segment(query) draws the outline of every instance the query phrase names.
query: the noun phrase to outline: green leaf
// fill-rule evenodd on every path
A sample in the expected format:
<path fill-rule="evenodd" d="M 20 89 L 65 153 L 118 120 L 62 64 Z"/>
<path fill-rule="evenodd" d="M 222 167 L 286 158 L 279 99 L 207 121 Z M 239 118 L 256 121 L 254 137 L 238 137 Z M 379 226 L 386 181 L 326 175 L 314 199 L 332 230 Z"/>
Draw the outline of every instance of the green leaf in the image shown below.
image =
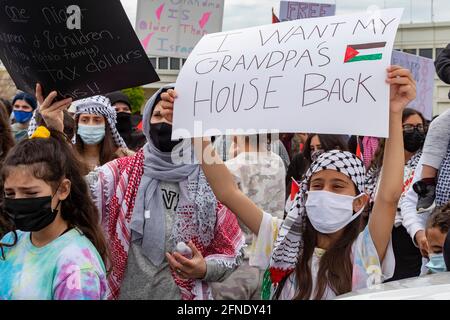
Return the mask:
<path fill-rule="evenodd" d="M 136 87 L 134 88 L 130 88 L 122 90 L 123 93 L 128 96 L 129 99 L 131 104 L 132 112 L 133 114 L 137 114 L 141 112 L 141 108 L 143 105 L 145 101 L 145 93 L 143 88 L 141 87 Z"/>

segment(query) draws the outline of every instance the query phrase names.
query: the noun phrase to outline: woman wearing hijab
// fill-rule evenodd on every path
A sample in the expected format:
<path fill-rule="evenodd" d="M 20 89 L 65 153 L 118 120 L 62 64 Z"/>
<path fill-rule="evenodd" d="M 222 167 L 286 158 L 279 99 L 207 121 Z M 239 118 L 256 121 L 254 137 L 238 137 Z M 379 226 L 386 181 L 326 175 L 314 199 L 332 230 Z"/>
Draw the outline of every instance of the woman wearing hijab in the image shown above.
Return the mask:
<path fill-rule="evenodd" d="M 147 144 L 133 156 L 114 160 L 96 170 L 97 177 L 92 177 L 91 191 L 102 216 L 102 225 L 107 236 L 112 259 L 111 271 L 108 276 L 108 299 L 211 299 L 211 294 L 208 282 L 223 281 L 241 262 L 245 240 L 234 215 L 216 199 L 199 165 L 195 163 L 190 141 L 171 141 L 172 119 L 167 120 L 160 95 L 172 87 L 165 87 L 156 93 L 148 102 L 145 108 L 143 120 Z M 61 120 L 55 120 L 63 108 L 56 103 L 52 108 L 50 103 L 44 109 L 52 112 L 41 111 L 47 123 L 52 123 L 53 127 L 62 129 Z M 181 241 L 187 244 L 192 252 L 192 258 L 189 259 L 177 253 L 170 254 Z M 189 160 L 187 165 L 174 160 L 172 156 L 180 152 Z"/>

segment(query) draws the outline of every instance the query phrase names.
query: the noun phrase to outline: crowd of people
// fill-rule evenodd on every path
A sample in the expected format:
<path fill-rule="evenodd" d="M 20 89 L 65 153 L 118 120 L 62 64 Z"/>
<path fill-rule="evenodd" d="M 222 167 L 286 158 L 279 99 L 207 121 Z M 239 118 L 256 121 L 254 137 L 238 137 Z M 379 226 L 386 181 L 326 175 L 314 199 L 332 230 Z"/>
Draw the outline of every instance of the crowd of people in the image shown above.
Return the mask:
<path fill-rule="evenodd" d="M 12 100 L 0 99 L 0 299 L 164 299 L 171 300 L 210 299 L 249 300 L 272 299 L 329 299 L 359 289 L 386 282 L 450 270 L 450 138 L 450 110 L 430 122 L 419 112 L 407 107 L 416 97 L 416 83 L 410 71 L 397 65 L 386 69 L 386 82 L 390 85 L 389 138 L 307 133 L 272 135 L 226 136 L 179 140 L 171 140 L 174 103 L 177 97 L 175 84 L 163 87 L 149 99 L 143 110 L 141 130 L 133 126 L 130 101 L 121 91 L 74 101 L 70 99 L 58 100 L 56 91 L 43 97 L 43 88 L 37 83 L 35 95 L 19 92 Z M 450 85 L 450 45 L 437 57 L 436 68 L 439 77 Z"/>

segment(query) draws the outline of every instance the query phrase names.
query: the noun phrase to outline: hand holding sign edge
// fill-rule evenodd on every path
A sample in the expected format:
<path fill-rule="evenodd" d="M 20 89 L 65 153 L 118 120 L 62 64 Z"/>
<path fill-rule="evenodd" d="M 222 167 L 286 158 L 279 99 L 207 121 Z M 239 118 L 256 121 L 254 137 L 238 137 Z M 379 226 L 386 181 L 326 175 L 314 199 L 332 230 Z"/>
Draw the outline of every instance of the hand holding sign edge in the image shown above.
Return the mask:
<path fill-rule="evenodd" d="M 396 65 L 392 65 L 387 70 L 388 74 L 386 82 L 390 84 L 390 113 L 402 113 L 404 108 L 412 101 L 416 98 L 416 83 L 411 72 L 407 69 Z"/>
<path fill-rule="evenodd" d="M 49 129 L 53 129 L 58 131 L 63 132 L 64 128 L 64 115 L 63 111 L 68 109 L 68 108 L 72 102 L 72 98 L 65 99 L 60 101 L 54 101 L 57 96 L 57 91 L 52 91 L 44 100 L 42 87 L 38 82 L 36 85 L 36 97 L 39 104 L 39 111 L 46 124 Z"/>
<path fill-rule="evenodd" d="M 162 93 L 160 97 L 161 99 L 159 103 L 162 109 L 160 112 L 162 117 L 166 119 L 169 123 L 173 123 L 173 114 L 174 102 L 177 97 L 177 92 L 173 89 L 166 90 L 168 91 Z"/>

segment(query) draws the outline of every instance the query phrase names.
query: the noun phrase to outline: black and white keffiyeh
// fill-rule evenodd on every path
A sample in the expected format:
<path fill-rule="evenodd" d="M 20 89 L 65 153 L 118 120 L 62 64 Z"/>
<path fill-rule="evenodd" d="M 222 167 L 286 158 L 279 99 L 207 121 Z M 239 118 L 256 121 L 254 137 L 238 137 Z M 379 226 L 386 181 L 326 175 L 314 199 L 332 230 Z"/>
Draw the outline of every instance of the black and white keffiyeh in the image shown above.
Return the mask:
<path fill-rule="evenodd" d="M 116 128 L 117 116 L 116 111 L 112 105 L 111 107 L 110 101 L 107 97 L 103 96 L 95 96 L 86 98 L 79 101 L 76 108 L 75 116 L 75 120 L 78 120 L 79 115 L 84 114 L 93 114 L 97 115 L 104 116 L 108 123 L 115 145 L 119 148 L 127 148 L 126 144 L 120 135 Z M 75 134 L 72 141 L 75 145 L 76 141 L 76 134 Z"/>
<path fill-rule="evenodd" d="M 95 96 L 87 98 L 74 102 L 76 105 L 75 120 L 77 121 L 80 114 L 93 114 L 100 115 L 105 117 L 107 121 L 115 144 L 118 148 L 122 148 L 127 149 L 127 146 L 123 139 L 117 130 L 116 126 L 117 118 L 117 114 L 114 108 L 111 104 L 109 99 L 104 96 Z M 35 111 L 29 125 L 28 130 L 28 137 L 31 137 L 38 127 L 36 119 L 36 111 Z M 76 142 L 76 133 L 72 139 L 72 143 L 75 144 Z"/>
<path fill-rule="evenodd" d="M 306 195 L 312 175 L 324 170 L 335 170 L 349 177 L 353 182 L 360 193 L 365 192 L 365 168 L 363 162 L 355 155 L 350 152 L 335 150 L 321 154 L 316 161 L 312 163 L 301 184 L 300 189 L 295 198 L 287 216 L 280 228 L 271 258 L 269 270 L 270 274 L 270 284 L 265 283 L 263 286 L 271 285 L 273 290 L 277 284 L 285 278 L 295 267 L 299 258 L 303 253 L 303 235 L 306 224 L 306 212 L 305 207 L 306 199 Z"/>

